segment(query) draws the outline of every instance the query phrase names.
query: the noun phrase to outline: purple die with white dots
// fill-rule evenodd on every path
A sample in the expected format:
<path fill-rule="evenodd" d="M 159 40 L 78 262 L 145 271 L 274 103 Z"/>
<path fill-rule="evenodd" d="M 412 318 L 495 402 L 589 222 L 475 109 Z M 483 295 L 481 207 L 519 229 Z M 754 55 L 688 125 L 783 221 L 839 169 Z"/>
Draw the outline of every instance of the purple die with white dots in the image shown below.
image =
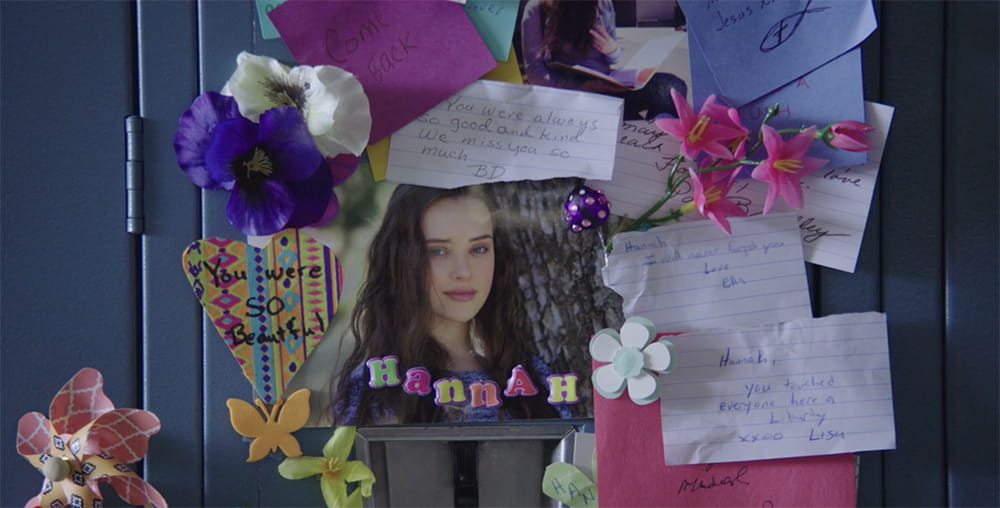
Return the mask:
<path fill-rule="evenodd" d="M 567 195 L 564 207 L 566 213 L 564 217 L 571 231 L 576 232 L 593 228 L 598 224 L 605 222 L 610 214 L 610 204 L 602 191 L 598 189 L 593 189 L 584 185 L 580 185 Z"/>

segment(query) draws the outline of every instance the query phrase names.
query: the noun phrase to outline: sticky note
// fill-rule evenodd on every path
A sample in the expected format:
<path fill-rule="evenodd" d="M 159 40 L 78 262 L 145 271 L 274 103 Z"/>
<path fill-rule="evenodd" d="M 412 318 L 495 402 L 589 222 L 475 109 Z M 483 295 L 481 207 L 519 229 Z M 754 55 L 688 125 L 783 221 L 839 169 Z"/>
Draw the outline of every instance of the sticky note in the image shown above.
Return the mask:
<path fill-rule="evenodd" d="M 256 5 L 261 33 L 263 39 L 272 39 L 279 38 L 279 35 L 273 24 L 267 14 L 276 7 L 281 4 L 285 0 L 256 0 Z"/>
<path fill-rule="evenodd" d="M 663 226 L 644 231 L 615 234 L 612 251 L 602 272 L 605 284 L 623 297 L 623 311 L 626 316 L 639 315 L 651 320 L 660 332 L 682 331 L 733 326 L 749 326 L 811 317 L 812 313 L 798 227 L 793 214 L 771 214 L 752 218 L 731 218 L 733 234 L 729 236 L 711 221 L 699 221 Z"/>
<path fill-rule="evenodd" d="M 664 457 L 667 465 L 809 456 L 895 448 L 895 440 L 886 319 L 884 314 L 872 312 L 831 316 L 739 330 L 690 332 L 671 337 L 679 362 L 670 375 L 660 376 Z"/>
<path fill-rule="evenodd" d="M 370 144 L 366 149 L 366 151 L 372 172 L 374 181 L 377 182 L 384 180 L 388 163 L 388 155 L 391 138 L 386 137 L 375 143 Z"/>
<path fill-rule="evenodd" d="M 480 80 L 432 108 L 396 133 L 390 146 L 387 179 L 396 182 L 446 188 L 502 181 L 537 180 L 561 177 L 610 178 L 614 167 L 616 139 L 622 113 L 622 99 L 572 90 Z"/>
<path fill-rule="evenodd" d="M 468 0 L 465 5 L 465 11 L 481 37 L 489 48 L 494 58 L 498 61 L 508 61 L 508 49 L 511 45 L 518 9 L 518 0 Z"/>
<path fill-rule="evenodd" d="M 380 140 L 477 79 L 496 65 L 495 60 L 460 4 L 446 1 L 397 0 L 337 1 L 288 0 L 268 14 L 298 64 L 314 65 L 327 64 L 346 69 L 357 76 L 368 96 L 372 114 L 371 143 Z"/>
<path fill-rule="evenodd" d="M 591 479 L 581 472 L 582 471 L 570 463 L 556 462 L 546 467 L 542 482 L 542 489 L 544 494 L 571 507 L 598 506 L 596 495 L 596 487 Z"/>
<path fill-rule="evenodd" d="M 481 77 L 486 80 L 500 81 L 517 84 L 523 84 L 523 79 L 515 54 L 513 46 L 509 46 L 507 50 L 508 58 L 498 62 L 497 66 Z"/>

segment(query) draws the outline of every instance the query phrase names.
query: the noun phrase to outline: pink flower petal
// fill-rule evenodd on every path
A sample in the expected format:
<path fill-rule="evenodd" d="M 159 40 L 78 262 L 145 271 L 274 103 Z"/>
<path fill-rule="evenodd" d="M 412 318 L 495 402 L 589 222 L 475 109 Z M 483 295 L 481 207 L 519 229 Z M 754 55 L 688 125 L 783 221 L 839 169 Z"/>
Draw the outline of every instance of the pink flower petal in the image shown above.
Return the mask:
<path fill-rule="evenodd" d="M 87 367 L 80 370 L 61 388 L 50 404 L 49 413 L 54 430 L 61 434 L 73 434 L 99 416 L 113 409 L 115 404 L 103 393 L 103 378 L 100 372 L 95 369 Z"/>
<path fill-rule="evenodd" d="M 38 412 L 31 412 L 22 416 L 18 423 L 17 445 L 16 447 L 19 454 L 23 455 L 34 455 L 48 452 L 51 441 L 51 429 L 49 420 L 42 414 Z"/>
<path fill-rule="evenodd" d="M 160 423 L 157 417 L 151 412 L 139 409 L 126 408 L 114 410 L 99 417 L 94 423 L 87 435 L 87 447 L 97 444 L 102 453 L 109 454 L 121 462 L 126 463 L 136 462 L 146 454 L 149 437 L 160 430 Z"/>

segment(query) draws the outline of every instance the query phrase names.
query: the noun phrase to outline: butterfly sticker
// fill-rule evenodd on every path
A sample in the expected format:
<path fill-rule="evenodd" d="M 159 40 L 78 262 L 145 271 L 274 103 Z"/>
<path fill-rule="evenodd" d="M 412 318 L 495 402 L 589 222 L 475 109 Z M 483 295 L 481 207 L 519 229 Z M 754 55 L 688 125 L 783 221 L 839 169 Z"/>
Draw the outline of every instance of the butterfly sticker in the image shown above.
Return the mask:
<path fill-rule="evenodd" d="M 236 432 L 253 440 L 250 445 L 248 462 L 256 462 L 279 448 L 288 457 L 296 457 L 302 455 L 300 445 L 291 433 L 303 427 L 308 419 L 310 410 L 309 405 L 310 390 L 300 389 L 290 395 L 287 400 L 279 400 L 269 410 L 261 399 L 255 399 L 256 407 L 238 399 L 228 399 L 226 404 L 229 409 L 231 423 Z"/>

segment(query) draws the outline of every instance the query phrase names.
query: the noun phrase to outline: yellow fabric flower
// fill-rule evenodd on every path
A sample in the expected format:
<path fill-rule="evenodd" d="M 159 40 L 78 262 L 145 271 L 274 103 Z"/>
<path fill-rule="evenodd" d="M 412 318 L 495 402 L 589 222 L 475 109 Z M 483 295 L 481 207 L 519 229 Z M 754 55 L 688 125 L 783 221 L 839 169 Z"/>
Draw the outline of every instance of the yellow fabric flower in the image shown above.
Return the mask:
<path fill-rule="evenodd" d="M 300 457 L 286 458 L 278 467 L 279 474 L 286 479 L 296 480 L 318 475 L 324 500 L 328 508 L 362 507 L 362 497 L 370 497 L 375 479 L 374 474 L 363 462 L 355 460 L 347 460 L 353 445 L 357 427 L 349 426 L 347 427 L 338 427 L 323 448 L 323 457 Z M 349 496 L 346 487 L 348 482 L 360 482 Z"/>

